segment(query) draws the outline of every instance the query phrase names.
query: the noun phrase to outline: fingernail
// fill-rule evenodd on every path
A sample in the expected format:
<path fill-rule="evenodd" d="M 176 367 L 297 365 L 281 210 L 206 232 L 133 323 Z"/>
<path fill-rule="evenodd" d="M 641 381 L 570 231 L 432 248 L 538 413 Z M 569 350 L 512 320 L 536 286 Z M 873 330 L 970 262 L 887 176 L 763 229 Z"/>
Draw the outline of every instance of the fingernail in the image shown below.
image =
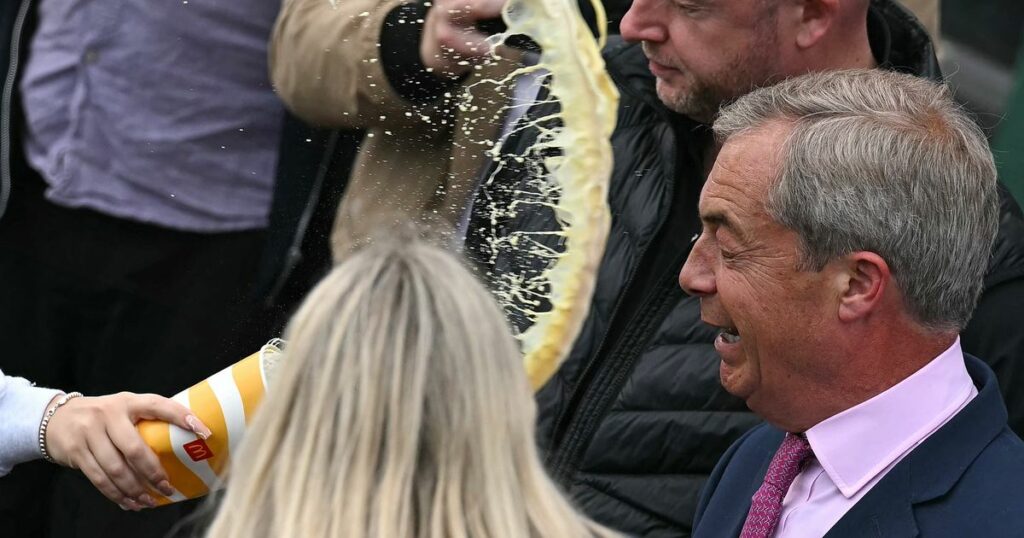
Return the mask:
<path fill-rule="evenodd" d="M 166 496 L 171 496 L 175 494 L 175 490 L 166 479 L 157 484 L 157 488 L 160 492 Z"/>
<path fill-rule="evenodd" d="M 212 433 L 198 418 L 193 415 L 189 415 L 186 419 L 186 422 L 190 427 L 193 433 L 205 440 L 211 437 Z"/>
<path fill-rule="evenodd" d="M 132 499 L 125 499 L 124 503 L 128 508 L 129 510 L 138 512 L 142 510 L 142 506 L 140 505 Z"/>
<path fill-rule="evenodd" d="M 124 511 L 128 511 L 129 509 L 126 505 L 122 504 L 117 505 Z"/>
<path fill-rule="evenodd" d="M 148 507 L 152 508 L 157 505 L 155 500 L 149 495 L 144 493 L 138 497 L 138 502 Z"/>

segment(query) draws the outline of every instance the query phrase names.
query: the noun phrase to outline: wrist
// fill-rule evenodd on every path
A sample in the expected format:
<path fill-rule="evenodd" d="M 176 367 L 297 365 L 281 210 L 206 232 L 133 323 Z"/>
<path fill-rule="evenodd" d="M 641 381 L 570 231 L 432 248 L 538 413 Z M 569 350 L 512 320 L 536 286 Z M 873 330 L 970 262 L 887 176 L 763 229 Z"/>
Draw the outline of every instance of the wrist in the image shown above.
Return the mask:
<path fill-rule="evenodd" d="M 62 391 L 58 391 L 50 400 L 45 407 L 43 411 L 43 417 L 40 418 L 40 424 L 42 419 L 57 403 L 66 393 Z"/>
<path fill-rule="evenodd" d="M 43 459 L 51 463 L 57 463 L 50 454 L 48 450 L 47 441 L 48 426 L 53 417 L 59 409 L 75 398 L 83 396 L 80 392 L 73 392 L 56 396 L 52 399 L 42 420 L 39 427 L 38 437 L 38 441 L 40 453 Z"/>

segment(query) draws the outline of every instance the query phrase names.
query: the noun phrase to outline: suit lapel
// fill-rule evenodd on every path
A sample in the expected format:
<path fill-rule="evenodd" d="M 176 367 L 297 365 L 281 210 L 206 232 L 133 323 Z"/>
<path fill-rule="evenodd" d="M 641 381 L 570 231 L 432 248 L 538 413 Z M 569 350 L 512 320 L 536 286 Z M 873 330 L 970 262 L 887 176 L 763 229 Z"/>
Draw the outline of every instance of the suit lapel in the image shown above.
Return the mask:
<path fill-rule="evenodd" d="M 767 471 L 776 450 L 777 450 L 782 438 L 780 435 L 778 443 L 773 443 L 772 450 L 767 453 L 757 473 L 753 474 L 750 482 L 745 489 L 746 495 L 742 498 L 742 502 L 737 498 L 737 503 L 743 508 L 734 512 L 734 517 L 730 524 L 724 527 L 722 536 L 735 537 L 740 535 L 752 502 L 752 498 L 762 484 Z"/>
<path fill-rule="evenodd" d="M 751 505 L 753 497 L 762 484 L 773 457 L 784 437 L 785 433 L 771 427 L 771 442 L 767 444 L 759 466 L 757 472 L 750 475 L 750 480 L 743 489 L 743 496 L 736 499 L 738 509 L 732 513 L 731 520 L 722 526 L 722 532 L 721 536 L 730 538 L 739 536 L 741 532 Z"/>
<path fill-rule="evenodd" d="M 918 537 L 918 531 L 913 512 L 910 491 L 911 480 L 909 466 L 897 465 L 851 509 L 838 521 L 826 535 L 827 538 L 908 537 Z"/>
<path fill-rule="evenodd" d="M 703 494 L 702 504 L 693 535 L 703 538 L 736 538 L 740 534 L 750 508 L 752 497 L 762 483 L 772 458 L 783 440 L 784 433 L 768 425 L 760 425 L 741 437 L 727 452 L 710 477 Z"/>
<path fill-rule="evenodd" d="M 986 446 L 1006 428 L 1007 414 L 993 374 L 979 359 L 965 354 L 967 369 L 979 391 L 978 395 L 954 417 L 902 460 L 825 534 L 829 538 L 857 538 L 866 536 L 887 537 L 911 537 L 919 535 L 913 506 L 944 496 L 951 490 Z"/>

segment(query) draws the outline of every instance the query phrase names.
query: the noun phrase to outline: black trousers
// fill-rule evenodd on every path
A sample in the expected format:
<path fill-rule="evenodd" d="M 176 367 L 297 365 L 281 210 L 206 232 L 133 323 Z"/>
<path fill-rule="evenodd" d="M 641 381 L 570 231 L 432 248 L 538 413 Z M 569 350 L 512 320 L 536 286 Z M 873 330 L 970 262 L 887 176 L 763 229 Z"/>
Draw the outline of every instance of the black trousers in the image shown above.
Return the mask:
<path fill-rule="evenodd" d="M 263 240 L 263 231 L 213 234 L 186 233 L 114 218 L 89 210 L 62 208 L 43 199 L 43 181 L 32 172 L 21 169 L 16 175 L 8 212 L 0 222 L 0 367 L 6 374 L 23 376 L 41 385 L 97 396 L 122 391 L 151 392 L 170 396 L 257 350 L 271 335 L 262 334 L 248 320 L 255 312 L 248 292 Z M 37 462 L 17 466 L 11 474 L 0 479 L 0 535 L 15 537 L 72 536 L 113 538 L 163 536 L 197 504 L 184 503 L 137 513 L 125 512 L 99 494 L 79 472 Z"/>

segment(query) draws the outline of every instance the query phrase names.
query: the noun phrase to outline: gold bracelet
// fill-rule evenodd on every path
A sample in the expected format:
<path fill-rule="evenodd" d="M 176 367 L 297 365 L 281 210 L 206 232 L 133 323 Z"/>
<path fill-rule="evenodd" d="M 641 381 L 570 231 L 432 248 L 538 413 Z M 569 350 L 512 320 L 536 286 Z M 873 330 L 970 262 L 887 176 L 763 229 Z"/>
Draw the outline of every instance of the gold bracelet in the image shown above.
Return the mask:
<path fill-rule="evenodd" d="M 65 395 L 58 400 L 56 404 L 47 411 L 40 425 L 38 439 L 40 451 L 43 459 L 51 463 L 58 463 L 48 453 L 46 445 L 46 435 L 48 424 L 51 419 L 57 410 L 74 398 L 83 396 L 80 392 L 72 392 Z"/>

